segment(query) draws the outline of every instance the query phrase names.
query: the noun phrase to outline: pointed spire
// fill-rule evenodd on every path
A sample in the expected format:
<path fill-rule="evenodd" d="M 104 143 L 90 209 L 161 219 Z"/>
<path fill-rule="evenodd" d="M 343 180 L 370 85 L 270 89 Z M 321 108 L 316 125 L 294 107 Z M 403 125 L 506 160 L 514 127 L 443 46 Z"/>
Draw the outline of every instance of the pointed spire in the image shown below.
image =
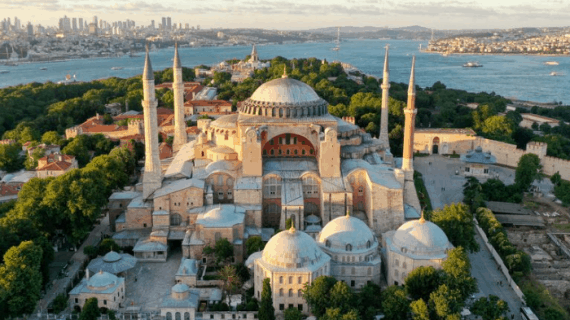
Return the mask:
<path fill-rule="evenodd" d="M 347 218 L 350 217 L 350 210 L 348 206 L 347 205 L 346 216 Z"/>
<path fill-rule="evenodd" d="M 409 84 L 408 95 L 416 95 L 415 80 L 415 56 L 414 54 L 412 61 L 412 65 L 410 79 Z M 408 106 L 408 108 L 411 108 L 416 106 Z"/>
<path fill-rule="evenodd" d="M 383 71 L 384 75 L 389 73 L 389 45 L 388 43 L 385 47 L 386 51 L 385 56 L 384 67 Z M 384 77 L 383 81 L 386 82 L 388 81 L 387 77 Z"/>
<path fill-rule="evenodd" d="M 284 72 L 282 76 L 282 78 L 288 78 L 286 67 L 286 65 L 284 65 Z"/>
<path fill-rule="evenodd" d="M 173 68 L 182 68 L 179 56 L 178 49 L 178 44 L 176 41 L 175 46 L 175 48 Z"/>
<path fill-rule="evenodd" d="M 419 220 L 420 223 L 422 224 L 426 222 L 425 218 L 424 217 L 424 210 L 421 211 L 421 216 Z"/>
<path fill-rule="evenodd" d="M 149 49 L 148 44 L 147 42 L 146 48 L 146 52 L 144 69 L 143 74 L 143 80 L 154 80 L 154 76 L 153 72 L 149 55 Z"/>

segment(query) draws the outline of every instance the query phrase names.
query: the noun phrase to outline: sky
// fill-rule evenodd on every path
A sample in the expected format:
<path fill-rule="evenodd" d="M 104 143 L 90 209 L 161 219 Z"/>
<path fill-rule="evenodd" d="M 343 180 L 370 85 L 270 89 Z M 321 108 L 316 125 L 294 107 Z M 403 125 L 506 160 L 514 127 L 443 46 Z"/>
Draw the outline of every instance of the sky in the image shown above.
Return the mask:
<path fill-rule="evenodd" d="M 90 21 L 94 15 L 108 22 L 130 19 L 135 21 L 137 25 L 149 25 L 152 19 L 158 24 L 163 16 L 171 16 L 173 23 L 188 23 L 192 26 L 198 25 L 202 28 L 257 28 L 287 30 L 303 30 L 322 27 L 345 26 L 401 27 L 415 25 L 437 29 L 472 29 L 534 27 L 558 27 L 570 25 L 570 0 L 448 0 L 281 0 L 193 0 L 189 1 L 159 0 L 0 0 L 0 20 L 9 17 L 13 20 L 16 15 L 24 24 L 29 22 L 46 26 L 57 25 L 59 18 L 64 16 L 82 18 Z"/>

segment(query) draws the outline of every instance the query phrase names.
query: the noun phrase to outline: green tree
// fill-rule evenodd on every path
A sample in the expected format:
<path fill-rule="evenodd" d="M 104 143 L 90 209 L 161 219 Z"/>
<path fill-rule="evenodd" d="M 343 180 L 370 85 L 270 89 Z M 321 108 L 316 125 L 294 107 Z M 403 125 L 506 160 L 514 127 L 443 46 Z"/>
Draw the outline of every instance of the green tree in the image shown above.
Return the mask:
<path fill-rule="evenodd" d="M 313 281 L 310 285 L 308 282 L 304 284 L 304 288 L 302 290 L 303 297 L 309 306 L 313 314 L 318 318 L 325 314 L 327 308 L 331 307 L 329 293 L 336 283 L 338 281 L 334 278 L 329 276 L 320 276 Z"/>
<path fill-rule="evenodd" d="M 338 308 L 343 314 L 347 313 L 354 308 L 355 304 L 355 298 L 351 288 L 343 281 L 337 281 L 334 285 L 329 292 L 329 301 L 330 307 L 334 308 Z"/>
<path fill-rule="evenodd" d="M 32 151 L 32 155 L 27 158 L 24 163 L 26 170 L 35 170 L 38 165 L 38 159 L 42 158 L 45 154 L 45 150 L 42 148 L 36 148 Z"/>
<path fill-rule="evenodd" d="M 248 257 L 250 254 L 263 250 L 264 246 L 265 246 L 261 238 L 262 237 L 255 236 L 253 237 L 249 237 L 247 241 L 246 242 L 246 249 Z"/>
<path fill-rule="evenodd" d="M 464 301 L 472 294 L 478 291 L 477 280 L 471 277 L 471 267 L 469 258 L 463 247 L 457 247 L 448 251 L 448 257 L 442 264 L 443 271 L 446 273 L 445 282 L 447 286 L 451 291 L 459 293 L 459 300 Z"/>
<path fill-rule="evenodd" d="M 103 239 L 98 248 L 98 254 L 102 256 L 106 254 L 111 251 L 118 252 L 122 249 L 121 248 L 113 239 L 109 238 L 105 239 Z"/>
<path fill-rule="evenodd" d="M 90 139 L 85 135 L 79 135 L 71 140 L 71 142 L 66 145 L 62 150 L 63 155 L 64 154 L 76 156 L 75 157 L 78 162 L 79 166 L 84 167 L 89 161 L 90 157 L 87 140 Z"/>
<path fill-rule="evenodd" d="M 203 249 L 203 253 L 209 255 L 213 254 L 216 259 L 216 264 L 219 264 L 227 260 L 232 257 L 234 253 L 233 249 L 233 245 L 225 238 L 220 238 L 215 244 L 213 248 L 208 245 Z"/>
<path fill-rule="evenodd" d="M 41 139 L 42 143 L 53 145 L 60 145 L 63 143 L 64 139 L 55 131 L 47 131 L 42 135 Z"/>
<path fill-rule="evenodd" d="M 92 159 L 92 161 L 84 168 L 87 170 L 93 169 L 98 170 L 104 175 L 103 180 L 105 184 L 106 194 L 111 194 L 115 189 L 119 189 L 125 186 L 128 182 L 128 175 L 126 171 L 125 163 L 119 158 L 108 155 L 101 155 Z"/>
<path fill-rule="evenodd" d="M 429 306 L 438 319 L 448 319 L 450 316 L 459 318 L 459 313 L 463 305 L 460 292 L 458 290 L 454 290 L 443 284 L 435 291 L 430 294 Z"/>
<path fill-rule="evenodd" d="M 553 175 L 552 175 L 550 179 L 551 181 L 554 185 L 558 185 L 560 184 L 562 180 L 561 176 L 559 172 L 557 172 Z"/>
<path fill-rule="evenodd" d="M 434 211 L 429 216 L 429 220 L 439 226 L 445 233 L 452 244 L 457 247 L 460 246 L 471 252 L 475 252 L 479 250 L 479 246 L 475 238 L 475 228 L 472 214 L 467 205 L 460 203 L 447 205 L 443 209 Z"/>
<path fill-rule="evenodd" d="M 53 302 L 53 307 L 54 313 L 58 314 L 65 310 L 67 308 L 68 302 L 68 296 L 64 293 L 59 293 L 61 294 L 57 295 Z"/>
<path fill-rule="evenodd" d="M 381 298 L 382 302 L 382 309 L 384 313 L 386 320 L 396 320 L 405 319 L 407 314 L 410 310 L 410 304 L 407 298 L 406 293 L 404 289 L 398 286 L 392 285 L 382 292 Z"/>
<path fill-rule="evenodd" d="M 412 319 L 415 320 L 430 320 L 428 307 L 426 303 L 425 303 L 423 299 L 419 299 L 419 300 L 414 301 L 410 304 L 410 308 L 412 313 Z"/>
<path fill-rule="evenodd" d="M 472 313 L 476 315 L 481 316 L 483 320 L 487 320 L 506 319 L 505 314 L 510 311 L 508 304 L 494 295 L 490 295 L 487 297 L 482 297 L 475 301 L 471 309 Z M 557 319 L 562 319 L 561 317 Z"/>
<path fill-rule="evenodd" d="M 226 265 L 221 269 L 218 272 L 219 277 L 223 280 L 224 284 L 223 285 L 223 290 L 228 294 L 234 294 L 236 290 L 240 287 L 240 278 L 237 274 L 235 266 L 230 265 Z"/>
<path fill-rule="evenodd" d="M 289 307 L 291 308 L 287 308 L 284 312 L 284 320 L 302 320 L 302 314 L 297 308 Z"/>
<path fill-rule="evenodd" d="M 513 125 L 507 117 L 501 116 L 496 116 L 492 116 L 488 118 L 484 121 L 481 129 L 485 137 L 491 139 L 508 142 L 513 142 L 512 136 L 514 129 Z"/>
<path fill-rule="evenodd" d="M 0 168 L 9 172 L 13 172 L 22 169 L 24 162 L 24 158 L 20 156 L 21 146 L 18 144 L 5 144 L 0 146 Z"/>
<path fill-rule="evenodd" d="M 258 313 L 258 319 L 263 320 L 275 320 L 275 311 L 273 306 L 272 293 L 270 282 L 270 278 L 265 278 L 263 282 L 263 287 L 262 289 L 260 305 Z"/>
<path fill-rule="evenodd" d="M 360 291 L 356 296 L 356 305 L 360 313 L 361 319 L 366 320 L 372 320 L 379 312 L 381 308 L 381 299 L 379 298 L 381 295 L 381 287 L 373 283 L 367 283 Z"/>
<path fill-rule="evenodd" d="M 323 316 L 318 319 L 327 320 L 360 320 L 360 318 L 358 312 L 354 309 L 351 310 L 347 312 L 342 312 L 340 308 L 328 308 Z"/>
<path fill-rule="evenodd" d="M 407 294 L 414 300 L 423 299 L 422 301 L 426 301 L 429 300 L 429 295 L 438 288 L 442 281 L 444 276 L 441 270 L 437 270 L 431 266 L 427 267 L 423 266 L 420 266 L 409 273 L 405 281 L 405 286 Z"/>
<path fill-rule="evenodd" d="M 98 299 L 94 297 L 86 300 L 82 311 L 79 317 L 79 320 L 97 320 L 101 313 L 99 308 L 98 305 Z"/>
<path fill-rule="evenodd" d="M 524 155 L 520 158 L 515 171 L 515 183 L 518 187 L 524 191 L 528 190 L 528 189 L 534 180 L 542 177 L 542 166 L 540 163 L 540 158 L 534 154 L 529 153 Z"/>
<path fill-rule="evenodd" d="M 0 266 L 0 300 L 6 307 L 8 316 L 18 317 L 24 314 L 28 314 L 32 313 L 40 296 L 40 292 L 42 284 L 42 275 L 40 270 L 42 258 L 42 249 L 31 241 L 24 241 L 17 246 L 10 248 L 4 255 L 4 264 Z"/>

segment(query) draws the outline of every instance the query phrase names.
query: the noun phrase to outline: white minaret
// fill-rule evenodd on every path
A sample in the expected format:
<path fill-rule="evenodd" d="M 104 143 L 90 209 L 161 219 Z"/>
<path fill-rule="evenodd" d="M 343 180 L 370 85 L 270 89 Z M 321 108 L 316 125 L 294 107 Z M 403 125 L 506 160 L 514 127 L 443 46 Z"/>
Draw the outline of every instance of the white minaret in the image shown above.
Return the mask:
<path fill-rule="evenodd" d="M 402 170 L 407 171 L 413 171 L 413 153 L 414 137 L 415 119 L 417 112 L 415 108 L 416 91 L 415 86 L 415 56 L 413 56 L 410 80 L 409 85 L 407 107 L 404 111 L 405 115 L 405 125 L 404 138 L 403 155 Z"/>
<path fill-rule="evenodd" d="M 388 107 L 389 99 L 389 87 L 390 89 L 389 79 L 388 51 L 389 46 L 390 45 L 386 45 L 386 50 L 384 66 L 383 75 L 383 83 L 381 84 L 382 94 L 381 118 L 380 127 L 380 132 L 379 139 L 381 143 L 384 148 L 389 148 L 388 124 L 388 120 L 389 106 Z"/>
<path fill-rule="evenodd" d="M 142 103 L 144 115 L 145 153 L 145 168 L 143 178 L 143 198 L 147 200 L 151 194 L 156 190 L 161 187 L 162 177 L 159 156 L 158 136 L 157 123 L 157 101 L 155 95 L 154 76 L 149 56 L 148 45 L 147 46 L 144 70 L 142 75 L 143 89 L 143 95 L 144 99 Z"/>
<path fill-rule="evenodd" d="M 175 53 L 173 67 L 173 75 L 174 79 L 173 83 L 174 103 L 174 130 L 173 151 L 178 152 L 183 145 L 187 143 L 186 125 L 184 119 L 184 85 L 182 77 L 182 68 L 178 52 L 178 46 L 176 42 L 175 49 Z"/>

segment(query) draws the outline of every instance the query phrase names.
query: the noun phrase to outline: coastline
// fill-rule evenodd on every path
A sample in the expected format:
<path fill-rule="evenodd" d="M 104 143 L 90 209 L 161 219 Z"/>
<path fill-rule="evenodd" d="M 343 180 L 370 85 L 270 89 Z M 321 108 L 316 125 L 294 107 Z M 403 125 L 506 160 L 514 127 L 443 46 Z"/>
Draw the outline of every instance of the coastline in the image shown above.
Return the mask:
<path fill-rule="evenodd" d="M 477 53 L 451 53 L 435 51 L 430 51 L 422 50 L 419 52 L 423 53 L 432 54 L 437 54 L 442 55 L 447 54 L 448 56 L 453 55 L 469 55 L 492 56 L 512 56 L 510 55 L 519 56 L 531 56 L 554 57 L 570 57 L 570 54 L 549 54 L 535 53 L 537 54 L 531 53 Z"/>

